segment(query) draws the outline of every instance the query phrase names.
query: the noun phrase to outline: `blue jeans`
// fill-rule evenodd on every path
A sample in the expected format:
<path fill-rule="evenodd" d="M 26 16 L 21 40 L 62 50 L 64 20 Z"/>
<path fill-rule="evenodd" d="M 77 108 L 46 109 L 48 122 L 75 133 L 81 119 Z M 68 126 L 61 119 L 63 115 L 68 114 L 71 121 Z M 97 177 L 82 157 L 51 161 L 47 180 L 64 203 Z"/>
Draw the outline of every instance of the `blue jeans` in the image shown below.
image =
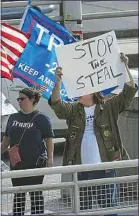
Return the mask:
<path fill-rule="evenodd" d="M 93 196 L 95 196 L 97 201 L 101 208 L 107 208 L 118 205 L 118 189 L 117 185 L 113 184 L 108 185 L 108 184 L 106 185 L 95 186 L 81 187 L 80 190 L 80 210 L 83 210 L 92 209 L 92 200 Z M 116 175 L 116 174 L 115 170 L 111 170 L 103 171 L 105 170 L 102 170 L 98 171 L 90 171 L 82 172 L 78 174 L 78 180 L 86 180 L 97 179 L 115 177 Z M 110 214 L 112 215 L 107 215 L 110 216 L 117 216 L 117 214 Z M 107 216 L 106 214 L 105 216 Z"/>

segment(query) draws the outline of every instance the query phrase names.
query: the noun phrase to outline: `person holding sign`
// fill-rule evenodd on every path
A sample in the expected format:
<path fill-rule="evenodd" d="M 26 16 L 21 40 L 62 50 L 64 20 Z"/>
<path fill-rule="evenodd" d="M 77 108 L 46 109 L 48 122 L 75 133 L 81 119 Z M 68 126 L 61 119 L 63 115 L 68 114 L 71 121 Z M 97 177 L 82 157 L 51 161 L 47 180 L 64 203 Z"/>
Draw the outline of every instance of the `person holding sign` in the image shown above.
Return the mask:
<path fill-rule="evenodd" d="M 5 134 L 1 146 L 1 153 L 3 154 L 7 149 L 10 145 L 9 153 L 10 163 L 10 170 L 21 170 L 38 168 L 49 167 L 53 166 L 53 157 L 54 147 L 52 141 L 53 136 L 54 136 L 49 118 L 35 109 L 35 105 L 37 105 L 39 101 L 41 96 L 39 92 L 31 88 L 24 88 L 19 92 L 19 96 L 17 100 L 21 109 L 18 113 L 12 114 L 10 116 L 7 124 Z M 31 215 L 37 215 L 44 214 L 44 199 L 42 191 L 31 191 L 29 193 L 31 200 Z M 24 215 L 25 211 L 25 204 L 26 196 L 24 192 L 19 192 L 14 194 L 13 207 L 13 215 Z M 12 182 L 13 186 L 34 185 L 42 184 L 44 176 L 36 176 L 16 178 L 12 178 Z M 45 142 L 47 147 L 47 151 L 46 152 Z"/>
<path fill-rule="evenodd" d="M 128 58 L 121 52 L 120 57 L 122 62 L 124 62 L 131 82 L 125 83 L 123 90 L 120 94 L 115 96 L 110 99 L 106 100 L 99 92 L 79 97 L 79 100 L 73 103 L 61 101 L 60 94 L 60 87 L 62 80 L 62 68 L 58 67 L 55 74 L 56 76 L 56 81 L 49 103 L 52 108 L 59 119 L 66 119 L 68 130 L 66 143 L 63 158 L 63 165 L 88 164 L 92 164 L 110 161 L 120 160 L 125 159 L 129 159 L 129 156 L 122 143 L 117 123 L 118 118 L 119 114 L 125 110 L 130 104 L 137 90 L 137 88 L 134 83 L 128 67 Z M 100 206 L 104 208 L 111 207 L 117 204 L 117 198 L 115 189 L 115 185 L 107 185 L 102 186 L 97 186 L 97 191 L 95 188 L 94 191 L 89 186 L 86 190 L 81 187 L 80 194 L 80 209 L 83 210 L 92 208 L 92 197 L 94 193 L 97 198 L 97 200 Z M 116 175 L 115 170 L 106 170 L 104 171 L 95 171 L 79 173 L 78 178 L 80 180 L 94 179 L 98 179 L 108 177 L 113 177 Z"/>

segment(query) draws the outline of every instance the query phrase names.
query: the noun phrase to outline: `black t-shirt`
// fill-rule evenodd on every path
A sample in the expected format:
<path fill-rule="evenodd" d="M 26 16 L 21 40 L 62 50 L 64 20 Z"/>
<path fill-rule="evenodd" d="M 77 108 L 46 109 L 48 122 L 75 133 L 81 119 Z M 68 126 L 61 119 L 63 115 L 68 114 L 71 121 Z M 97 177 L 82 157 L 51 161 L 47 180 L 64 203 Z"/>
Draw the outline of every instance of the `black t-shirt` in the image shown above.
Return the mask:
<path fill-rule="evenodd" d="M 11 147 L 16 144 L 18 144 L 21 137 L 26 127 L 25 135 L 24 133 L 23 137 L 20 143 L 19 148 L 21 159 L 21 166 L 23 165 L 36 164 L 36 162 L 38 158 L 41 154 L 45 152 L 45 149 L 43 140 L 46 138 L 51 138 L 54 136 L 49 118 L 43 114 L 37 111 L 35 111 L 29 114 L 25 114 L 20 111 L 18 113 L 12 114 L 9 118 L 6 129 L 5 134 L 6 137 L 7 135 L 10 139 L 10 147 Z M 34 118 L 32 117 L 36 115 Z M 38 113 L 37 115 L 35 114 Z"/>

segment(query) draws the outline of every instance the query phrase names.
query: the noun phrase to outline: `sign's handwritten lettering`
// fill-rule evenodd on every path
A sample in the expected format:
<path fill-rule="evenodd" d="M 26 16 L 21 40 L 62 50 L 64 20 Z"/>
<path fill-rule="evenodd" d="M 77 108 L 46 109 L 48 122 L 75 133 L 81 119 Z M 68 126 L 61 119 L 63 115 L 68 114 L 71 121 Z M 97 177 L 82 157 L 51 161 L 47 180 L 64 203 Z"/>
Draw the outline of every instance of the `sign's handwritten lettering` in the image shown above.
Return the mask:
<path fill-rule="evenodd" d="M 97 51 L 97 55 L 100 57 L 104 57 L 105 56 L 107 52 L 111 53 L 111 47 L 113 43 L 113 39 L 112 35 L 108 35 L 105 39 L 101 39 L 89 41 L 75 46 L 75 51 L 77 51 L 82 52 L 80 56 L 76 57 L 73 57 L 73 59 L 80 59 L 84 57 L 86 54 L 87 56 L 86 47 L 87 47 L 91 58 L 93 57 L 94 47 L 93 45 L 95 44 L 96 45 L 95 50 Z"/>
<path fill-rule="evenodd" d="M 90 80 L 90 83 L 93 88 L 96 84 L 98 85 L 102 84 L 109 79 L 117 78 L 117 77 L 122 75 L 122 73 L 116 74 L 114 74 L 112 67 L 113 66 L 106 66 L 107 64 L 107 60 L 105 59 L 107 54 L 111 55 L 112 53 L 113 37 L 112 35 L 108 35 L 104 38 L 105 37 L 101 38 L 94 40 L 94 39 L 90 41 L 83 43 L 80 45 L 75 46 L 75 51 L 77 52 L 79 51 L 83 53 L 78 57 L 74 57 L 73 59 L 81 59 L 85 57 L 89 52 L 89 54 L 92 60 L 87 63 L 90 65 L 94 72 L 89 74 L 86 76 L 82 75 L 78 78 L 76 82 L 78 86 L 77 89 L 78 90 L 86 87 L 85 80 L 88 79 Z M 94 59 L 93 53 L 94 49 L 96 52 L 97 58 Z M 87 53 L 86 48 L 87 46 L 88 51 Z M 94 81 L 94 79 L 95 80 L 95 84 Z M 94 48 L 95 46 L 95 50 Z M 95 75 L 95 79 L 94 78 Z"/>
<path fill-rule="evenodd" d="M 88 79 L 89 79 L 91 86 L 93 87 L 96 85 L 94 84 L 99 84 L 98 85 L 103 83 L 108 79 L 110 79 L 118 77 L 122 75 L 122 73 L 116 74 L 114 74 L 114 73 L 111 66 L 107 67 L 103 67 L 105 68 L 99 70 L 96 72 L 94 72 L 86 76 L 83 76 L 83 75 L 78 78 L 77 80 L 77 84 L 80 85 L 77 89 L 77 90 L 80 89 L 84 88 L 86 87 L 85 80 Z M 95 82 L 92 80 L 96 80 L 95 81 L 97 80 L 97 83 L 93 83 Z M 95 75 L 95 79 L 94 77 Z"/>
<path fill-rule="evenodd" d="M 93 60 L 87 64 L 90 64 L 93 69 L 97 69 L 96 68 L 104 65 L 108 62 L 105 62 L 105 59 L 101 59 L 99 62 L 96 58 L 95 60 Z"/>
<path fill-rule="evenodd" d="M 59 65 L 61 65 L 63 69 L 63 80 L 69 96 L 78 97 L 87 94 L 100 91 L 117 86 L 120 79 L 120 84 L 125 82 L 126 77 L 124 64 L 120 60 L 119 50 L 118 45 L 114 31 L 105 34 L 94 38 L 79 42 L 68 45 L 64 47 L 63 46 L 56 49 Z M 72 70 L 72 75 L 70 74 Z"/>

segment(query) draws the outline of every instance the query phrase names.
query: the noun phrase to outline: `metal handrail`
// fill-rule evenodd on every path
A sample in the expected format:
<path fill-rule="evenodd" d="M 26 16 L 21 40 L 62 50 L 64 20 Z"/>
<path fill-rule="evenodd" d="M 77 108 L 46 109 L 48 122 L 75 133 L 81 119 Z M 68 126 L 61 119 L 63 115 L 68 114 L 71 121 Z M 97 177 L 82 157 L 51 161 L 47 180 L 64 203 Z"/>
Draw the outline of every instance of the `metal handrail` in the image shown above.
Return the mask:
<path fill-rule="evenodd" d="M 110 184 L 122 184 L 127 183 L 138 182 L 138 175 L 132 175 L 130 176 L 126 176 L 118 177 L 112 178 L 114 177 L 109 178 L 105 178 L 88 180 L 84 180 L 80 181 L 75 179 L 72 180 L 74 181 L 66 182 L 62 182 L 50 183 L 46 183 L 34 185 L 13 186 L 15 187 L 9 186 L 3 186 L 1 189 L 2 194 L 13 193 L 15 193 L 22 190 L 22 192 L 34 191 L 38 191 L 48 189 L 46 190 L 50 189 L 65 188 L 71 188 L 75 185 L 75 181 L 79 187 L 95 186 L 99 185 Z"/>
<path fill-rule="evenodd" d="M 129 183 L 136 184 L 135 186 L 137 186 L 138 181 L 138 175 L 125 176 L 112 178 L 93 179 L 92 180 L 80 181 L 78 179 L 78 173 L 83 171 L 112 169 L 115 168 L 138 167 L 138 162 L 137 158 L 136 160 L 107 162 L 96 164 L 76 165 L 61 167 L 43 168 L 39 169 L 25 170 L 9 171 L 2 173 L 2 179 L 26 177 L 27 176 L 31 176 L 36 175 L 34 176 L 53 174 L 72 173 L 73 175 L 73 180 L 70 182 L 50 183 L 38 185 L 32 185 L 22 186 L 10 187 L 8 186 L 2 187 L 2 195 L 6 195 L 6 197 L 8 197 L 9 193 L 11 198 L 11 194 L 20 192 L 21 193 L 29 192 L 34 191 L 40 191 L 60 190 L 63 194 L 62 190 L 67 189 L 65 190 L 72 189 L 72 191 L 70 195 L 72 203 L 72 213 L 78 214 L 83 212 L 80 211 L 80 187 L 89 186 L 103 185 L 125 183 L 128 185 Z M 114 213 L 126 213 L 128 208 L 128 212 L 137 212 L 138 208 L 138 204 L 136 201 L 132 206 L 128 205 L 125 206 L 119 205 L 114 208 L 108 208 L 100 209 L 102 208 L 92 211 L 90 211 L 91 215 L 101 214 Z M 137 193 L 137 187 L 133 190 Z M 89 212 L 87 211 L 88 216 Z"/>
<path fill-rule="evenodd" d="M 71 182 L 50 183 L 45 184 L 33 185 L 11 187 L 2 187 L 2 195 L 6 195 L 20 192 L 25 193 L 35 191 L 48 191 L 52 189 L 54 190 L 61 189 L 61 190 L 66 189 L 66 190 L 71 189 L 73 190 L 75 199 L 73 199 L 74 201 L 73 211 L 75 214 L 79 214 L 80 212 L 80 205 L 79 196 L 80 198 L 79 192 L 79 188 L 81 187 L 102 185 L 107 184 L 113 184 L 129 183 L 138 182 L 138 175 L 126 176 L 119 177 L 113 178 L 107 178 L 97 179 L 97 182 L 96 179 L 83 181 L 79 181 L 77 176 L 77 172 L 75 173 L 73 173 L 73 181 Z M 126 212 L 127 208 L 129 213 L 130 212 L 137 212 L 138 208 L 138 206 L 137 202 L 133 204 L 135 205 L 130 206 L 126 206 L 126 210 L 125 210 L 125 206 L 117 206 L 117 208 L 99 209 L 97 209 L 97 211 L 90 212 L 92 216 L 98 214 L 99 211 L 99 214 L 110 213 L 111 210 L 111 213 L 126 213 L 127 211 Z M 88 211 L 87 214 L 89 213 Z"/>
<path fill-rule="evenodd" d="M 103 170 L 108 169 L 116 169 L 134 167 L 138 167 L 138 159 L 133 159 L 135 160 L 129 160 L 117 161 L 109 162 L 94 164 L 77 165 L 61 166 L 48 168 L 34 169 L 12 171 L 8 171 L 2 172 L 2 179 L 9 178 L 18 178 L 28 176 L 28 177 L 38 175 L 36 176 L 42 175 L 46 175 L 64 173 L 73 173 L 87 171 Z"/>
<path fill-rule="evenodd" d="M 2 20 L 2 21 L 10 24 L 11 25 L 19 25 L 21 21 L 21 19 L 13 19 L 9 20 Z M 49 16 L 49 18 L 57 22 L 59 22 L 63 21 L 63 16 Z"/>
<path fill-rule="evenodd" d="M 28 1 L 13 1 L 11 2 L 2 2 L 1 4 L 3 8 L 7 8 L 20 7 L 26 7 L 28 3 Z M 31 5 L 34 6 L 49 5 L 51 4 L 56 5 L 61 3 L 63 1 L 57 1 L 59 0 L 55 1 L 51 1 L 43 0 L 35 1 L 35 0 L 31 2 Z"/>
<path fill-rule="evenodd" d="M 124 17 L 134 16 L 138 16 L 138 10 L 129 10 L 127 11 L 108 12 L 98 13 L 84 14 L 82 15 L 82 19 L 85 20 L 95 19 L 108 18 Z M 19 24 L 21 20 L 19 19 L 13 19 L 9 20 L 3 20 L 3 22 L 6 22 L 10 24 L 11 25 L 19 25 Z M 60 22 L 64 20 L 64 17 L 62 16 L 52 16 L 48 17 L 55 21 L 58 22 Z"/>
<path fill-rule="evenodd" d="M 110 18 L 125 17 L 134 16 L 138 16 L 138 10 L 126 10 L 128 11 L 124 11 L 108 12 L 103 12 L 95 13 L 83 14 L 82 16 L 83 20 L 97 19 L 104 18 Z"/>

